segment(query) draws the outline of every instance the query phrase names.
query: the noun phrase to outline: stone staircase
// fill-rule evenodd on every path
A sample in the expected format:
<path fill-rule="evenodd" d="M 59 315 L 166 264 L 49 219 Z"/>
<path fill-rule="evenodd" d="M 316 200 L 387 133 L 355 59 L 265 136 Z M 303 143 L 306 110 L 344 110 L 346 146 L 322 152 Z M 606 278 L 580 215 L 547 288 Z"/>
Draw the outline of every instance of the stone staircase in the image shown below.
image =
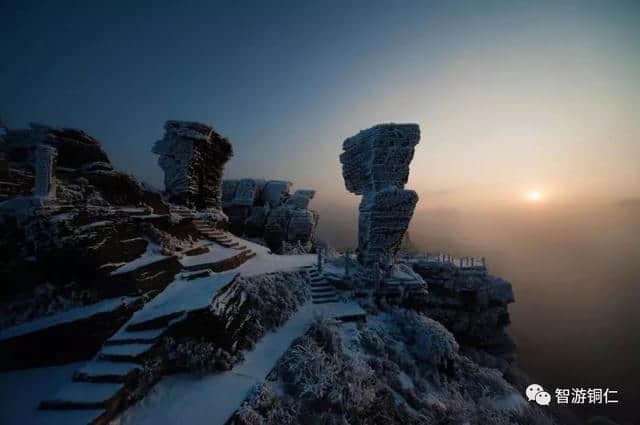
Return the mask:
<path fill-rule="evenodd" d="M 204 237 L 217 243 L 224 247 L 234 249 L 240 251 L 240 254 L 244 256 L 246 261 L 256 256 L 256 253 L 246 246 L 237 241 L 228 233 L 222 230 L 215 228 L 205 221 L 194 218 L 193 223 L 196 228 Z"/>
<path fill-rule="evenodd" d="M 313 304 L 317 304 L 334 303 L 338 302 L 337 294 L 334 286 L 328 282 L 323 273 L 318 271 L 317 267 L 313 266 L 308 266 L 307 270 L 311 280 L 311 292 Z"/>
<path fill-rule="evenodd" d="M 120 404 L 126 396 L 126 383 L 141 372 L 145 355 L 151 350 L 170 326 L 180 321 L 186 317 L 186 312 L 179 312 L 141 322 L 126 325 L 107 340 L 94 359 L 75 372 L 72 382 L 63 387 L 51 399 L 43 400 L 38 408 L 45 410 L 81 410 L 94 409 L 101 410 L 91 424 L 106 423 L 117 410 Z"/>
<path fill-rule="evenodd" d="M 74 373 L 72 381 L 63 387 L 52 397 L 41 402 L 39 406 L 41 410 L 52 411 L 54 424 L 56 411 L 87 411 L 87 415 L 78 421 L 78 425 L 100 425 L 107 424 L 125 403 L 128 393 L 135 384 L 137 375 L 141 373 L 146 355 L 160 340 L 163 335 L 173 326 L 186 319 L 189 313 L 206 308 L 218 289 L 234 277 L 230 274 L 210 277 L 209 272 L 205 276 L 200 273 L 194 280 L 188 275 L 183 275 L 183 281 L 179 287 L 171 285 L 139 311 L 121 328 L 107 340 L 94 358 Z M 208 280 L 197 281 L 203 278 Z"/>
<path fill-rule="evenodd" d="M 170 205 L 170 211 L 172 214 L 176 214 L 180 216 L 184 219 L 192 219 L 194 216 L 194 211 L 191 209 L 187 207 L 179 205 L 172 205 L 174 204 Z"/>

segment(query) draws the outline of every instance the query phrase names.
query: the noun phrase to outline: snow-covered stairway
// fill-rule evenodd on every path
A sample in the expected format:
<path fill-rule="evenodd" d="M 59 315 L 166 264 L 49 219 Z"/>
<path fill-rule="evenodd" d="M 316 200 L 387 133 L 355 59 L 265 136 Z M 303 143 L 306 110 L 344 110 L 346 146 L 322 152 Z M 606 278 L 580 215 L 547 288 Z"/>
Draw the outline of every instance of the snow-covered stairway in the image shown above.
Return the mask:
<path fill-rule="evenodd" d="M 49 410 L 95 410 L 95 419 L 81 425 L 105 423 L 117 410 L 127 392 L 127 381 L 141 371 L 145 356 L 168 330 L 172 326 L 185 319 L 189 313 L 206 308 L 220 288 L 232 281 L 238 275 L 234 273 L 222 273 L 193 279 L 187 274 L 181 276 L 135 314 L 124 326 L 108 339 L 92 361 L 86 364 L 74 374 L 73 381 L 62 388 L 51 398 L 40 402 L 40 409 Z"/>
<path fill-rule="evenodd" d="M 323 273 L 322 273 L 315 267 L 309 267 L 307 268 L 311 281 L 311 292 L 313 304 L 333 303 L 338 302 L 337 294 L 334 286 L 328 282 Z"/>
<path fill-rule="evenodd" d="M 247 260 L 256 256 L 256 253 L 246 246 L 236 241 L 227 233 L 219 229 L 214 228 L 210 224 L 202 220 L 196 219 L 192 221 L 197 230 L 205 237 L 225 247 L 241 251 L 240 253 L 245 256 Z"/>

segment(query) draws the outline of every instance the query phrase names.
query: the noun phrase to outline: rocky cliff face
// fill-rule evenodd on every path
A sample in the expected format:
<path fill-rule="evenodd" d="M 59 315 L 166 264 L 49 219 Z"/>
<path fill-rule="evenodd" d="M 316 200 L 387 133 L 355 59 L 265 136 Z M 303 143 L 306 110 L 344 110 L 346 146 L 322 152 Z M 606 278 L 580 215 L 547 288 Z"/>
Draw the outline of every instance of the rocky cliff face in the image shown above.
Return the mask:
<path fill-rule="evenodd" d="M 385 270 L 389 269 L 393 263 L 393 258 L 411 219 L 419 196 L 413 191 L 403 189 L 409 174 L 409 165 L 413 157 L 415 145 L 419 142 L 420 136 L 419 126 L 412 124 L 382 124 L 362 131 L 344 141 L 343 146 L 344 151 L 340 156 L 346 189 L 357 195 L 363 195 L 360 205 L 358 247 L 359 251 L 358 260 L 367 267 L 378 266 Z"/>
<path fill-rule="evenodd" d="M 200 123 L 180 121 L 167 121 L 165 125 L 165 136 L 155 144 L 152 151 L 160 156 L 158 162 L 165 173 L 165 189 L 171 202 L 181 205 L 202 209 L 210 208 L 221 209 L 221 185 L 224 166 L 232 155 L 232 148 L 230 142 L 219 134 L 211 127 Z"/>
<path fill-rule="evenodd" d="M 429 296 L 413 303 L 409 299 L 409 305 L 437 320 L 449 329 L 461 345 L 461 351 L 480 365 L 506 372 L 515 358 L 516 346 L 506 327 L 510 324 L 508 305 L 514 301 L 511 284 L 503 279 L 490 275 L 483 267 L 460 268 L 450 264 L 423 261 L 414 264 L 413 269 L 422 276 L 429 286 Z"/>
<path fill-rule="evenodd" d="M 3 326 L 73 307 L 94 302 L 102 297 L 137 293 L 154 287 L 161 288 L 170 281 L 177 270 L 176 263 L 168 264 L 154 279 L 143 281 L 142 276 L 134 277 L 126 283 L 109 275 L 114 269 L 145 254 L 153 237 L 149 225 L 171 230 L 176 226 L 170 225 L 169 208 L 158 193 L 147 190 L 132 176 L 115 170 L 97 140 L 80 130 L 32 124 L 30 129 L 9 130 L 0 143 L 0 156 L 5 160 L 0 178 L 0 226 L 0 282 L 0 314 Z"/>
<path fill-rule="evenodd" d="M 292 194 L 290 193 L 291 183 L 287 181 L 266 180 L 246 178 L 238 180 L 223 180 L 223 209 L 229 218 L 230 230 L 237 235 L 263 239 L 273 251 L 280 252 L 284 242 L 301 245 L 309 250 L 315 235 L 315 230 L 318 220 L 318 214 L 308 208 L 311 200 L 316 192 L 312 190 L 297 190 Z"/>

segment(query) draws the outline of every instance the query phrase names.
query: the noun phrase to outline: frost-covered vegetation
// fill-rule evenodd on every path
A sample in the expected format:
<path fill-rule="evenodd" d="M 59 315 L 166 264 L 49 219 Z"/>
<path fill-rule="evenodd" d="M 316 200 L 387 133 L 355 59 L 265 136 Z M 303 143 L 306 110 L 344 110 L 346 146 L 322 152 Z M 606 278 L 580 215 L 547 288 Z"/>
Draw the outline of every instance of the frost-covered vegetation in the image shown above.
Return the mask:
<path fill-rule="evenodd" d="M 309 291 L 305 280 L 306 276 L 303 272 L 278 272 L 247 277 L 240 277 L 221 290 L 213 301 L 209 310 L 185 321 L 184 325 L 176 330 L 175 335 L 165 338 L 161 355 L 163 359 L 162 367 L 174 370 L 184 370 L 196 372 L 208 372 L 218 370 L 228 370 L 243 359 L 243 352 L 250 349 L 268 332 L 284 324 L 309 296 Z M 151 368 L 158 367 L 158 363 L 150 363 Z"/>
<path fill-rule="evenodd" d="M 368 324 L 336 324 L 323 320 L 316 321 L 305 335 L 294 342 L 270 376 L 271 382 L 258 386 L 231 420 L 234 425 L 325 424 L 525 424 L 541 425 L 554 423 L 542 411 L 529 405 L 502 377 L 498 371 L 481 367 L 459 354 L 458 345 L 454 338 L 443 326 L 421 314 L 398 308 L 369 317 Z"/>
<path fill-rule="evenodd" d="M 45 283 L 37 286 L 30 293 L 22 294 L 13 301 L 6 303 L 0 303 L 0 329 L 4 328 L 46 316 L 62 312 L 74 308 L 90 304 L 97 301 L 95 293 L 89 289 L 79 287 L 74 281 L 62 288 L 54 286 L 49 283 Z"/>

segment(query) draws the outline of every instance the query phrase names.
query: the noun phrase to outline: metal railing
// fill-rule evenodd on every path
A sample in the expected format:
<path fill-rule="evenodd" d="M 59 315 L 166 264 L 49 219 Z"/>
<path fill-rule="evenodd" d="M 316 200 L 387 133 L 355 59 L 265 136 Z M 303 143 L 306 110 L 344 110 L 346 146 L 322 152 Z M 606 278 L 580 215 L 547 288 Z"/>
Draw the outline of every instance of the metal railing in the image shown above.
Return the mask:
<path fill-rule="evenodd" d="M 404 257 L 400 257 L 409 260 L 420 260 L 430 262 L 449 264 L 461 268 L 479 268 L 486 269 L 486 257 L 472 257 L 468 256 L 464 257 L 455 257 L 449 254 L 441 253 L 434 254 L 425 252 L 425 253 Z"/>

